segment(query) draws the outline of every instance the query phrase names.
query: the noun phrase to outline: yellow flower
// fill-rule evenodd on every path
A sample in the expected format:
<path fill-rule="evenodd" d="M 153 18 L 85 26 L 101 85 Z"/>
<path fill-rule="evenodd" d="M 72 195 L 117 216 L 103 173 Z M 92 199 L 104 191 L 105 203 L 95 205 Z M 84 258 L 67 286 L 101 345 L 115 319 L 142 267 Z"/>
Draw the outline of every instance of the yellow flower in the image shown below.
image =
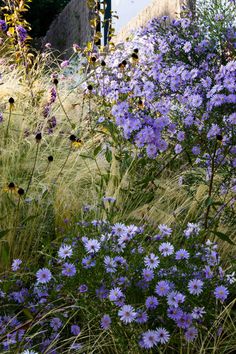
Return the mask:
<path fill-rule="evenodd" d="M 81 139 L 77 139 L 77 140 L 72 142 L 72 146 L 77 149 L 81 147 L 83 144 L 82 140 Z"/>

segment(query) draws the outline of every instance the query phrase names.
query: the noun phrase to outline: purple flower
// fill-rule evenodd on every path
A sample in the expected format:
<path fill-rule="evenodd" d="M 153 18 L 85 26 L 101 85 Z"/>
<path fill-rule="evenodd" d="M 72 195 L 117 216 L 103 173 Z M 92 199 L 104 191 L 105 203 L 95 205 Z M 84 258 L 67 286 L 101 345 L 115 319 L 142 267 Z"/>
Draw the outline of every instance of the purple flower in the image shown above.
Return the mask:
<path fill-rule="evenodd" d="M 143 269 L 142 274 L 143 277 L 146 282 L 148 282 L 152 280 L 153 280 L 154 276 L 154 273 L 152 269 L 151 269 L 145 268 L 147 269 Z"/>
<path fill-rule="evenodd" d="M 172 229 L 166 225 L 164 224 L 160 224 L 159 227 L 160 232 L 162 236 L 170 236 L 172 232 Z"/>
<path fill-rule="evenodd" d="M 104 330 L 106 330 L 110 328 L 111 323 L 111 319 L 109 315 L 105 314 L 102 318 L 100 324 L 101 328 Z"/>
<path fill-rule="evenodd" d="M 22 43 L 26 40 L 27 36 L 27 32 L 25 28 L 20 25 L 18 25 L 17 27 L 16 25 L 16 29 L 19 39 L 19 41 Z"/>
<path fill-rule="evenodd" d="M 124 322 L 126 324 L 133 322 L 135 319 L 137 314 L 134 309 L 131 305 L 125 305 L 121 307 L 121 308 L 118 312 L 118 314 L 122 322 Z"/>
<path fill-rule="evenodd" d="M 19 269 L 22 262 L 20 259 L 14 259 L 12 263 L 12 266 L 11 267 L 13 271 L 17 271 Z"/>
<path fill-rule="evenodd" d="M 63 266 L 62 271 L 62 275 L 64 275 L 70 277 L 74 276 L 76 273 L 76 268 L 74 264 L 70 263 L 64 263 Z"/>
<path fill-rule="evenodd" d="M 143 346 L 145 349 L 149 349 L 153 348 L 153 346 L 157 345 L 158 341 L 158 336 L 156 331 L 152 330 L 148 330 L 142 334 L 142 342 Z"/>
<path fill-rule="evenodd" d="M 169 306 L 178 307 L 181 302 L 182 304 L 185 300 L 185 295 L 182 294 L 178 292 L 174 291 L 173 291 L 169 293 L 167 297 L 167 302 Z"/>
<path fill-rule="evenodd" d="M 202 318 L 205 313 L 206 313 L 204 309 L 204 307 L 194 307 L 192 312 L 191 314 L 194 319 L 198 319 Z"/>
<path fill-rule="evenodd" d="M 71 325 L 71 332 L 74 336 L 78 336 L 80 334 L 81 330 L 79 326 L 77 325 Z"/>
<path fill-rule="evenodd" d="M 64 60 L 66 61 L 61 62 L 60 67 L 62 68 L 66 68 L 69 64 L 69 60 Z"/>
<path fill-rule="evenodd" d="M 194 280 L 189 281 L 188 285 L 188 289 L 190 293 L 190 294 L 197 295 L 201 294 L 203 285 L 203 282 L 201 280 L 197 279 L 192 279 Z"/>
<path fill-rule="evenodd" d="M 138 310 L 137 313 L 137 315 L 135 321 L 140 324 L 146 323 L 148 320 L 148 316 L 146 311 L 142 311 Z"/>
<path fill-rule="evenodd" d="M 81 286 L 80 284 L 79 291 L 80 293 L 84 293 L 88 291 L 88 286 L 86 284 L 82 284 Z"/>
<path fill-rule="evenodd" d="M 160 258 L 153 253 L 150 253 L 149 255 L 144 258 L 144 262 L 146 267 L 150 269 L 156 269 L 158 266 L 160 262 L 159 259 Z"/>
<path fill-rule="evenodd" d="M 72 247 L 69 245 L 62 245 L 59 250 L 58 253 L 58 257 L 64 259 L 68 257 L 69 258 L 71 257 L 72 253 Z"/>
<path fill-rule="evenodd" d="M 161 343 L 161 344 L 165 344 L 169 341 L 170 337 L 170 335 L 168 331 L 164 328 L 160 327 L 161 328 L 157 328 L 156 331 L 157 337 L 157 341 Z"/>
<path fill-rule="evenodd" d="M 159 303 L 157 298 L 154 296 L 148 296 L 146 299 L 145 304 L 146 308 L 151 310 L 156 308 L 157 307 Z"/>
<path fill-rule="evenodd" d="M 198 332 L 197 328 L 192 326 L 193 327 L 189 327 L 185 333 L 185 338 L 187 342 L 191 342 L 195 339 L 196 339 Z"/>
<path fill-rule="evenodd" d="M 166 296 L 169 292 L 170 290 L 170 286 L 168 281 L 162 280 L 164 281 L 159 281 L 156 286 L 155 289 L 155 293 L 160 296 Z"/>
<path fill-rule="evenodd" d="M 190 256 L 188 251 L 184 249 L 181 249 L 177 251 L 175 255 L 175 259 L 178 260 L 189 259 Z"/>
<path fill-rule="evenodd" d="M 99 251 L 101 246 L 100 242 L 95 239 L 91 239 L 86 241 L 84 245 L 87 252 L 90 253 L 95 253 Z"/>
<path fill-rule="evenodd" d="M 7 25 L 5 21 L 4 20 L 0 20 L 0 29 L 1 31 L 6 32 L 7 30 Z"/>
<path fill-rule="evenodd" d="M 109 296 L 109 300 L 112 301 L 116 301 L 120 299 L 120 298 L 124 298 L 124 295 L 119 287 L 117 287 L 111 290 L 110 291 Z"/>
<path fill-rule="evenodd" d="M 50 327 L 53 328 L 54 331 L 56 331 L 62 327 L 62 323 L 60 319 L 56 317 L 54 318 L 50 321 Z"/>
<path fill-rule="evenodd" d="M 36 274 L 37 279 L 37 283 L 43 283 L 41 284 L 47 283 L 51 280 L 52 276 L 52 275 L 50 270 L 46 268 L 41 268 L 43 269 L 38 270 Z"/>
<path fill-rule="evenodd" d="M 164 257 L 167 256 L 172 255 L 174 253 L 174 249 L 173 245 L 168 242 L 166 242 L 162 243 L 159 247 L 159 250 Z"/>
<path fill-rule="evenodd" d="M 214 294 L 216 298 L 217 299 L 221 300 L 223 302 L 228 297 L 229 293 L 228 289 L 224 286 L 220 285 L 222 286 L 217 286 L 215 289 Z"/>

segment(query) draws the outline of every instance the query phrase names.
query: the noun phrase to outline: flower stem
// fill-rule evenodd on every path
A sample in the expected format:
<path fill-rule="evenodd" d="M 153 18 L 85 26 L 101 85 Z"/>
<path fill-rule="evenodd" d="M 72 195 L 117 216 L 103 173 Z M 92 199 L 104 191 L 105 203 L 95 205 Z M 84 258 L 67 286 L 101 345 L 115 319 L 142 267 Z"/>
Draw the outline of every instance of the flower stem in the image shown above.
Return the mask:
<path fill-rule="evenodd" d="M 33 168 L 31 173 L 29 181 L 26 189 L 25 196 L 26 196 L 30 187 L 32 180 L 36 165 L 38 155 L 39 149 L 39 143 L 37 143 L 37 147 L 35 156 Z"/>

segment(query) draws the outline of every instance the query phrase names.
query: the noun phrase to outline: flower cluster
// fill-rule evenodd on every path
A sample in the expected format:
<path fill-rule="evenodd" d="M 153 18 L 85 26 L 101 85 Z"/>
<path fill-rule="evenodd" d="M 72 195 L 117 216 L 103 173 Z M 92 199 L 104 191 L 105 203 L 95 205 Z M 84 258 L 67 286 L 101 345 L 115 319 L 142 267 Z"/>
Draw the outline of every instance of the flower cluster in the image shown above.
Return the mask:
<path fill-rule="evenodd" d="M 189 223 L 184 230 L 174 230 L 166 225 L 159 225 L 158 234 L 148 232 L 148 228 L 120 223 L 110 224 L 106 221 L 94 220 L 90 222 L 85 221 L 77 223 L 78 234 L 75 238 L 66 237 L 56 253 L 51 256 L 42 268 L 36 270 L 33 278 L 19 259 L 15 259 L 12 264 L 15 279 L 9 283 L 7 279 L 3 278 L 0 285 L 0 305 L 8 304 L 0 318 L 2 335 L 1 352 L 12 350 L 20 344 L 26 350 L 32 347 L 41 352 L 59 353 L 54 347 L 60 342 L 63 347 L 63 338 L 70 338 L 69 347 L 84 344 L 83 334 L 86 330 L 86 323 L 93 322 L 98 331 L 114 330 L 122 324 L 125 332 L 131 325 L 135 333 L 135 339 L 141 348 L 148 349 L 175 341 L 180 329 L 184 334 L 185 340 L 190 343 L 196 339 L 201 328 L 212 323 L 217 315 L 211 311 L 217 300 L 219 304 L 218 310 L 229 298 L 235 278 L 223 271 L 216 243 L 209 240 L 203 245 L 200 238 L 201 228 L 197 224 Z M 188 235 L 180 245 L 177 240 L 178 234 Z M 40 336 L 32 335 L 38 327 L 40 323 Z M 30 321 L 29 328 L 25 328 L 26 321 Z M 63 300 L 62 311 L 59 310 Z M 27 313 L 31 320 L 27 320 Z"/>
<path fill-rule="evenodd" d="M 233 24 L 225 29 L 222 35 L 227 42 L 231 32 L 232 48 L 231 58 L 219 53 L 217 44 L 190 18 L 184 18 L 173 20 L 170 26 L 166 25 L 166 16 L 160 20 L 154 19 L 147 26 L 136 33 L 132 41 L 120 45 L 115 51 L 106 58 L 106 66 L 97 68 L 96 72 L 97 88 L 97 93 L 110 104 L 110 110 L 107 114 L 109 119 L 114 120 L 116 125 L 122 130 L 124 138 L 133 142 L 141 151 L 145 151 L 149 158 L 155 158 L 162 153 L 171 150 L 175 156 L 183 152 L 197 164 L 208 167 L 214 155 L 218 167 L 223 166 L 231 169 L 236 166 L 235 144 L 236 102 L 236 63 L 233 57 L 236 46 L 236 29 Z"/>

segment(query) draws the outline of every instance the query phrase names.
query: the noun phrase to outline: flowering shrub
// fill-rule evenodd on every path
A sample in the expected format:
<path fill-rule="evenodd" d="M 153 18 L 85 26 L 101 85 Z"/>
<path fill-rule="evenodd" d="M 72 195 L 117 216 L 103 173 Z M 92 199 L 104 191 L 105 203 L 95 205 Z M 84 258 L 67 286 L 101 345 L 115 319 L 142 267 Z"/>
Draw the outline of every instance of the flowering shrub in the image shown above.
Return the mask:
<path fill-rule="evenodd" d="M 32 348 L 39 352 L 60 353 L 62 349 L 85 349 L 91 339 L 85 339 L 89 326 L 93 326 L 93 334 L 112 333 L 114 337 L 121 331 L 126 334 L 121 343 L 130 347 L 140 345 L 138 350 L 177 345 L 181 333 L 186 343 L 194 346 L 199 333 L 204 327 L 210 328 L 225 305 L 231 299 L 230 290 L 236 281 L 233 274 L 229 274 L 223 270 L 217 245 L 209 240 L 204 244 L 200 243 L 201 227 L 197 224 L 189 223 L 184 230 L 176 226 L 174 230 L 162 224 L 154 232 L 145 227 L 120 223 L 113 224 L 100 220 L 78 222 L 73 229 L 74 237 L 67 236 L 58 247 L 53 247 L 44 257 L 43 267 L 36 269 L 29 267 L 16 258 L 12 264 L 12 272 L 3 276 L 0 285 L 1 293 L 1 352 L 11 351 L 15 348 L 28 349 Z M 126 343 L 126 335 L 131 343 Z M 218 323 L 217 331 L 222 324 Z M 128 337 L 132 332 L 132 338 Z"/>

